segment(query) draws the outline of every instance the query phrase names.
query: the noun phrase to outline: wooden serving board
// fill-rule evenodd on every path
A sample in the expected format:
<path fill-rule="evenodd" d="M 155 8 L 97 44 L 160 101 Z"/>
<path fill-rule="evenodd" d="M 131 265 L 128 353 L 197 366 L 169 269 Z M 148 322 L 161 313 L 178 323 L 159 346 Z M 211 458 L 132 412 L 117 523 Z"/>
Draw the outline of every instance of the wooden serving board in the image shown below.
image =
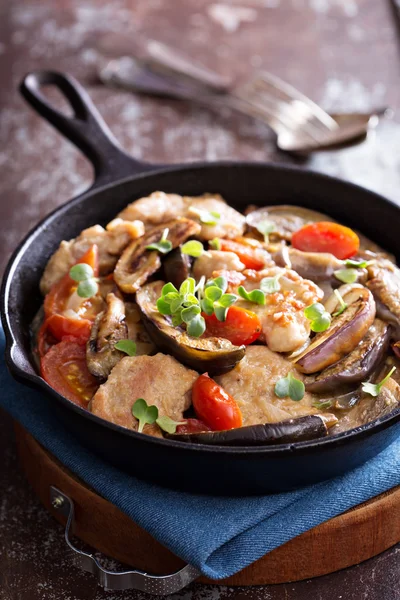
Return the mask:
<path fill-rule="evenodd" d="M 290 582 L 327 574 L 361 562 L 378 554 L 400 541 L 400 519 L 394 517 L 400 511 L 400 486 L 375 498 L 304 533 L 271 552 L 233 576 L 217 583 L 242 586 Z M 58 520 L 63 520 L 50 504 L 49 488 L 53 484 L 75 502 L 75 535 L 91 546 L 104 554 L 132 567 L 155 574 L 168 574 L 182 567 L 184 563 L 112 504 L 93 491 L 36 442 L 21 426 L 15 425 L 19 457 L 29 482 L 44 505 Z M 201 578 L 200 582 L 211 583 L 207 578 Z"/>

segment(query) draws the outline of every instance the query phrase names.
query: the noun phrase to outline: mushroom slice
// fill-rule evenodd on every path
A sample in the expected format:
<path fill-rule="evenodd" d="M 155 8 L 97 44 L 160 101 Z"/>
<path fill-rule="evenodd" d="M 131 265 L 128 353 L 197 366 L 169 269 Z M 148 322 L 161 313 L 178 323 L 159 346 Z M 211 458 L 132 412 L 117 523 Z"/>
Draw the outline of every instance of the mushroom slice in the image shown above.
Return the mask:
<path fill-rule="evenodd" d="M 144 325 L 157 348 L 172 355 L 186 365 L 200 372 L 223 373 L 233 368 L 245 356 L 245 346 L 235 346 L 228 340 L 216 337 L 204 338 L 196 338 L 189 336 L 183 328 L 173 327 L 169 318 L 159 313 L 156 306 L 156 302 L 160 296 L 164 284 L 162 280 L 145 285 L 137 292 L 136 301 L 142 315 Z"/>
<path fill-rule="evenodd" d="M 367 284 L 374 296 L 377 302 L 377 309 L 379 317 L 394 324 L 397 328 L 396 335 L 400 334 L 400 269 L 390 261 L 386 259 L 378 259 L 376 262 L 368 267 L 368 272 L 370 279 Z"/>
<path fill-rule="evenodd" d="M 145 235 L 131 243 L 124 251 L 117 264 L 114 273 L 114 278 L 120 289 L 129 294 L 135 293 L 144 282 L 161 267 L 161 260 L 160 253 L 156 250 L 146 250 L 147 246 L 160 241 L 165 230 L 168 229 L 168 239 L 172 244 L 172 248 L 175 248 L 181 244 L 190 237 L 197 235 L 200 231 L 200 226 L 192 220 L 184 218 L 179 218 L 165 223 L 150 230 Z"/>
<path fill-rule="evenodd" d="M 106 379 L 115 365 L 125 356 L 123 352 L 116 350 L 114 346 L 120 340 L 128 338 L 128 329 L 125 320 L 125 306 L 123 301 L 113 293 L 109 293 L 106 298 L 107 306 L 106 310 L 99 314 L 93 324 L 90 337 L 87 343 L 86 352 L 87 365 L 89 370 L 93 375 L 102 380 Z"/>
<path fill-rule="evenodd" d="M 273 423 L 254 425 L 223 431 L 213 432 L 203 432 L 188 434 L 170 434 L 166 436 L 170 439 L 187 442 L 211 445 L 232 446 L 262 446 L 266 445 L 290 443 L 310 440 L 328 435 L 328 426 L 337 423 L 337 419 L 332 415 L 328 415 L 332 418 L 325 420 L 325 416 L 319 415 L 309 415 L 295 419 Z"/>
<path fill-rule="evenodd" d="M 293 233 L 308 223 L 320 221 L 333 221 L 333 219 L 323 214 L 313 210 L 298 206 L 286 205 L 272 205 L 255 210 L 246 215 L 246 222 L 249 228 L 253 231 L 257 231 L 257 226 L 263 221 L 270 221 L 276 228 L 270 233 L 269 237 L 271 241 L 276 241 L 283 240 L 290 241 Z"/>
<path fill-rule="evenodd" d="M 317 375 L 308 377 L 304 381 L 307 391 L 315 393 L 324 393 L 332 391 L 336 388 L 342 386 L 354 386 L 364 380 L 370 375 L 383 359 L 386 353 L 389 343 L 390 338 L 389 325 L 378 319 L 377 318 L 369 329 L 364 337 L 352 352 L 343 358 L 334 365 L 327 368 Z"/>
<path fill-rule="evenodd" d="M 302 277 L 317 282 L 331 279 L 334 275 L 334 271 L 343 268 L 343 262 L 330 253 L 304 252 L 300 250 L 280 244 L 272 255 L 274 262 L 281 267 L 288 266 L 287 261 L 289 260 L 291 268 L 295 271 Z"/>
<path fill-rule="evenodd" d="M 372 294 L 365 287 L 358 290 L 358 299 L 349 305 L 343 313 L 333 318 L 330 327 L 325 331 L 317 334 L 308 347 L 294 362 L 297 369 L 302 372 L 308 374 L 320 371 L 337 362 L 352 351 L 364 337 L 375 319 L 376 307 Z M 347 296 L 342 299 L 346 302 Z"/>

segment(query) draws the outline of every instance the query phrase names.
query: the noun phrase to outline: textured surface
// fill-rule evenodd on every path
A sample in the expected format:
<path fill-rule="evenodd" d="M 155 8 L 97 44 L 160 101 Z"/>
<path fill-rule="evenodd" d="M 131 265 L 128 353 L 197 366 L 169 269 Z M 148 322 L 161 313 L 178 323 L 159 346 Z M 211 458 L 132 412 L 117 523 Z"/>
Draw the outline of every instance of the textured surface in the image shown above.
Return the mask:
<path fill-rule="evenodd" d="M 265 126 L 227 112 L 216 115 L 187 105 L 131 96 L 127 93 L 105 89 L 95 84 L 95 69 L 104 62 L 104 52 L 126 52 L 133 39 L 145 34 L 172 43 L 220 73 L 242 77 L 248 68 L 265 68 L 285 78 L 331 110 L 362 110 L 388 104 L 397 110 L 400 106 L 398 29 L 389 0 L 242 0 L 213 2 L 209 0 L 125 0 L 81 2 L 77 0 L 16 0 L 0 6 L 0 71 L 2 75 L 0 126 L 0 200 L 2 264 L 23 234 L 51 209 L 88 186 L 92 170 L 73 147 L 25 107 L 15 90 L 23 74 L 32 68 L 49 67 L 70 71 L 88 87 L 91 95 L 123 146 L 138 158 L 160 162 L 176 162 L 184 160 L 230 158 L 291 162 L 290 158 L 275 151 L 272 134 Z M 61 528 L 41 509 L 18 471 L 8 418 L 0 416 L 0 455 L 4 457 L 0 477 L 0 600 L 65 600 L 138 599 L 141 595 L 128 592 L 118 594 L 106 593 L 96 588 L 90 576 L 78 573 L 70 564 L 64 548 Z M 185 600 L 247 598 L 271 600 L 332 599 L 361 600 L 394 600 L 400 598 L 400 558 L 396 548 L 356 568 L 309 582 L 244 590 L 197 586 L 176 596 Z M 350 179 L 399 200 L 400 119 L 384 124 L 363 145 L 341 151 L 316 155 L 304 165 Z"/>

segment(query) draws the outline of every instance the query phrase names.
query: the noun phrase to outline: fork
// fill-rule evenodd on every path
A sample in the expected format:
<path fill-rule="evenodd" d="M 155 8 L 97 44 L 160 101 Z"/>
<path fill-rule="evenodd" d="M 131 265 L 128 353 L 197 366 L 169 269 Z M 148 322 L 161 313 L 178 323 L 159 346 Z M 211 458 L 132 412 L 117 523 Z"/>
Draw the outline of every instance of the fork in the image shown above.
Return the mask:
<path fill-rule="evenodd" d="M 258 72 L 249 80 L 240 85 L 234 85 L 226 79 L 200 65 L 196 65 L 171 48 L 153 40 L 149 40 L 146 47 L 147 59 L 143 61 L 126 56 L 112 61 L 100 71 L 100 78 L 104 84 L 121 86 L 141 93 L 148 93 L 194 101 L 211 108 L 228 107 L 261 120 L 269 125 L 278 134 L 277 144 L 280 149 L 291 152 L 306 152 L 348 142 L 366 134 L 369 126 L 369 116 L 351 121 L 342 126 L 316 104 L 293 87 L 270 73 Z"/>

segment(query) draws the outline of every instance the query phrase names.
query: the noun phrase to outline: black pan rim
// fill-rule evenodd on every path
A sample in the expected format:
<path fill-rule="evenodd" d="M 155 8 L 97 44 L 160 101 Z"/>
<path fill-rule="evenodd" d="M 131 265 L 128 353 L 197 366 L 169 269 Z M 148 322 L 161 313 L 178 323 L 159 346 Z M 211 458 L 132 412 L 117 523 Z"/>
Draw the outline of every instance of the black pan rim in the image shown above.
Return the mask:
<path fill-rule="evenodd" d="M 105 190 L 116 187 L 125 182 L 139 180 L 169 172 L 180 172 L 191 169 L 248 168 L 273 170 L 284 173 L 295 172 L 305 177 L 314 177 L 326 182 L 334 182 L 349 187 L 373 197 L 376 202 L 391 205 L 400 215 L 400 207 L 393 201 L 375 192 L 354 183 L 323 173 L 291 165 L 284 165 L 262 162 L 225 160 L 211 163 L 205 161 L 166 165 L 125 177 L 103 185 L 93 185 L 84 192 L 53 210 L 31 229 L 18 245 L 8 262 L 2 281 L 0 301 L 1 317 L 6 339 L 5 359 L 9 370 L 19 379 L 29 382 L 34 387 L 61 402 L 64 406 L 101 426 L 135 439 L 139 439 L 143 442 L 179 449 L 184 448 L 193 452 L 216 453 L 230 455 L 274 455 L 287 456 L 328 445 L 334 447 L 364 438 L 394 425 L 400 421 L 400 407 L 384 417 L 370 422 L 362 426 L 337 434 L 314 440 L 287 444 L 277 444 L 266 446 L 211 446 L 177 441 L 145 435 L 107 421 L 78 406 L 58 393 L 45 382 L 39 374 L 26 372 L 16 364 L 12 356 L 12 349 L 15 344 L 12 325 L 9 318 L 8 301 L 13 272 L 26 250 L 52 219 L 80 202 Z"/>

